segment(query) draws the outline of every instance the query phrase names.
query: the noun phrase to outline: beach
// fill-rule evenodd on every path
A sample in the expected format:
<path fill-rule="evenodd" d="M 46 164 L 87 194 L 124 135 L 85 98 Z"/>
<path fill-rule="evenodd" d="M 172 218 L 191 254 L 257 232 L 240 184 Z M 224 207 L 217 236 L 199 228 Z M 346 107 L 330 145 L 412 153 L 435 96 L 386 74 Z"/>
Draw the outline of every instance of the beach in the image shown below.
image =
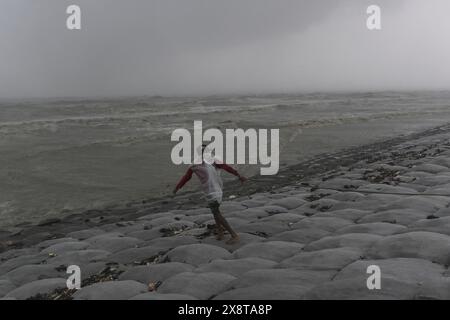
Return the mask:
<path fill-rule="evenodd" d="M 171 133 L 178 127 L 193 131 L 194 120 L 203 120 L 204 128 L 233 129 L 280 129 L 280 168 L 291 166 L 326 153 L 333 153 L 345 148 L 354 147 L 420 131 L 446 123 L 450 117 L 448 102 L 450 96 L 448 92 L 418 92 L 326 93 L 235 96 L 185 97 L 174 98 L 154 97 L 138 97 L 83 99 L 37 99 L 0 101 L 0 217 L 0 228 L 37 222 L 44 219 L 61 218 L 69 215 L 151 198 L 158 199 L 170 193 L 187 166 L 173 164 L 170 150 L 177 144 L 171 141 Z M 238 170 L 248 177 L 259 173 L 261 165 L 239 165 Z M 191 192 L 198 189 L 197 182 L 193 180 L 187 187 Z M 233 180 L 228 176 L 223 174 L 224 180 Z"/>
<path fill-rule="evenodd" d="M 233 180 L 225 183 L 225 200 L 220 207 L 224 215 L 240 236 L 240 242 L 231 246 L 215 239 L 213 230 L 214 220 L 198 192 L 188 191 L 173 198 L 164 197 L 113 205 L 58 217 L 44 217 L 41 221 L 5 228 L 0 231 L 0 298 L 5 299 L 118 299 L 122 300 L 227 299 L 450 299 L 450 124 L 436 127 L 333 152 L 323 153 L 282 169 L 278 175 L 270 177 L 254 176 L 243 187 Z M 81 268 L 82 289 L 66 289 L 66 269 L 71 264 Z M 381 289 L 368 289 L 368 266 L 377 266 L 381 274 Z"/>

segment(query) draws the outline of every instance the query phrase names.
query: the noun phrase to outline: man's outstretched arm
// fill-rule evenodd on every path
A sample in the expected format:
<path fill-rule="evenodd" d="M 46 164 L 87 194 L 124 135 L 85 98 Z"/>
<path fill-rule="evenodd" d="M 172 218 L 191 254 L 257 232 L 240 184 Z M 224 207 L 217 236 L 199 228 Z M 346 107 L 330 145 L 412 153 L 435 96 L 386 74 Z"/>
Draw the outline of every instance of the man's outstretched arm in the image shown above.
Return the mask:
<path fill-rule="evenodd" d="M 193 172 L 191 168 L 189 168 L 185 175 L 184 175 L 178 183 L 173 191 L 174 194 L 180 189 L 192 178 Z"/>
<path fill-rule="evenodd" d="M 214 166 L 218 168 L 226 171 L 229 173 L 234 175 L 239 178 L 240 181 L 243 182 L 247 180 L 247 179 L 239 174 L 235 169 L 228 165 L 223 163 L 214 163 Z"/>

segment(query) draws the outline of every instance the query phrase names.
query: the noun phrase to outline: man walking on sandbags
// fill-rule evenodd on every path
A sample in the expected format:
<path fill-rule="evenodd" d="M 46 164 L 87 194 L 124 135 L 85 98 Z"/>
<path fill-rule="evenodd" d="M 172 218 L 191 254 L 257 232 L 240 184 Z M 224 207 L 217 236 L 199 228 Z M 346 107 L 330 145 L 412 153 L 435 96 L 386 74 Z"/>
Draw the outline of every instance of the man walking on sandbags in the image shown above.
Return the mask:
<path fill-rule="evenodd" d="M 224 170 L 238 177 L 243 184 L 247 179 L 239 174 L 236 170 L 226 164 L 222 163 L 215 159 L 209 163 L 205 161 L 204 156 L 206 145 L 202 145 L 201 153 L 202 155 L 202 163 L 190 166 L 186 173 L 178 183 L 173 191 L 173 195 L 179 190 L 191 179 L 194 173 L 199 179 L 208 202 L 208 206 L 211 210 L 214 216 L 218 232 L 217 239 L 222 240 L 224 236 L 224 230 L 228 231 L 231 236 L 231 238 L 225 243 L 230 244 L 236 243 L 239 239 L 239 237 L 220 212 L 220 204 L 222 201 L 223 190 L 222 192 L 223 184 L 220 175 L 220 169 Z"/>

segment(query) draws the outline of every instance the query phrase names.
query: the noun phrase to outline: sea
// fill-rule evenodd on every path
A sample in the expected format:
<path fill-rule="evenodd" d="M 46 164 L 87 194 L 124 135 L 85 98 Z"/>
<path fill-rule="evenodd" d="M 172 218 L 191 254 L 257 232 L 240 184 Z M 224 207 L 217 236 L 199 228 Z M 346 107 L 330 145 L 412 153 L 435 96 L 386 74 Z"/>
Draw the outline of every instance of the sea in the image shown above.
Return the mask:
<path fill-rule="evenodd" d="M 0 227 L 4 228 L 50 218 L 60 218 L 74 212 L 123 204 L 132 201 L 162 197 L 169 194 L 188 166 L 172 164 L 171 151 L 176 142 L 171 141 L 171 133 L 178 128 L 193 130 L 194 121 L 202 120 L 204 128 L 233 129 L 280 129 L 280 166 L 285 167 L 327 153 L 408 134 L 450 122 L 450 91 L 412 91 L 407 92 L 358 92 L 240 95 L 196 97 L 167 97 L 153 96 L 106 98 L 0 99 Z M 250 177 L 259 174 L 261 165 L 234 165 L 237 170 Z M 196 190 L 200 184 L 193 178 L 186 190 Z M 235 178 L 223 174 L 225 180 Z"/>

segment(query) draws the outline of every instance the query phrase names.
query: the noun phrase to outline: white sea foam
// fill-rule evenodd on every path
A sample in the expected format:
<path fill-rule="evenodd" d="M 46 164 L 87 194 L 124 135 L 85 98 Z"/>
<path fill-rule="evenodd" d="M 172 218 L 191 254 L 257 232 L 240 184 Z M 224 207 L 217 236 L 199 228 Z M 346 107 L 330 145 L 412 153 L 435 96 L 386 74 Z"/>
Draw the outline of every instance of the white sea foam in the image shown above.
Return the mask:
<path fill-rule="evenodd" d="M 386 92 L 382 93 L 358 93 L 249 96 L 245 97 L 167 98 L 128 98 L 113 100 L 69 100 L 63 101 L 39 100 L 28 102 L 2 102 L 0 108 L 0 203 L 5 204 L 0 208 L 1 224 L 37 218 L 51 214 L 59 215 L 66 208 L 89 208 L 95 203 L 105 203 L 156 196 L 169 192 L 185 168 L 173 166 L 170 160 L 170 135 L 173 129 L 184 127 L 190 129 L 194 120 L 201 119 L 205 129 L 214 127 L 224 130 L 228 128 L 280 128 L 280 164 L 290 164 L 319 153 L 335 151 L 339 149 L 437 125 L 450 119 L 450 94 L 446 92 L 436 93 L 419 92 L 415 93 Z M 238 168 L 248 175 L 257 173 L 259 167 L 244 166 Z"/>

